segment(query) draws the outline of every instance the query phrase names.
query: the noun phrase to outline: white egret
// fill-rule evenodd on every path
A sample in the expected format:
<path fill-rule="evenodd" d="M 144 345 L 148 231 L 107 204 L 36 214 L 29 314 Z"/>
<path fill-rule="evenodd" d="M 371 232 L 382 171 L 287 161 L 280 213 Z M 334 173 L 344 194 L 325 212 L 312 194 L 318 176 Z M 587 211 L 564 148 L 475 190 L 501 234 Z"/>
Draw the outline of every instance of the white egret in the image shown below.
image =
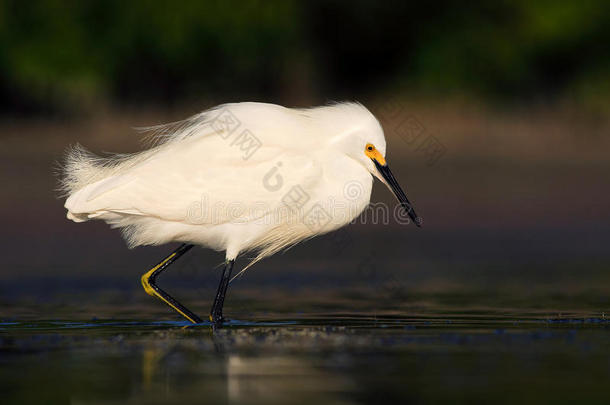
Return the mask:
<path fill-rule="evenodd" d="M 255 259 L 246 266 L 306 239 L 338 229 L 355 219 L 369 204 L 374 175 L 391 189 L 410 218 L 418 226 L 422 223 L 386 163 L 386 142 L 379 121 L 359 103 L 343 103 L 308 109 L 292 109 L 270 104 L 247 102 L 221 105 L 180 122 L 145 129 L 152 133 L 155 143 L 150 149 L 134 154 L 99 157 L 78 146 L 68 151 L 61 184 L 66 197 L 67 217 L 76 222 L 98 219 L 121 229 L 129 247 L 181 242 L 181 246 L 142 276 L 142 283 L 147 293 L 162 300 L 193 323 L 202 323 L 200 318 L 159 287 L 155 282 L 158 275 L 195 244 L 226 252 L 226 262 L 210 315 L 213 325 L 222 324 L 222 309 L 235 258 L 245 252 L 256 252 Z"/>

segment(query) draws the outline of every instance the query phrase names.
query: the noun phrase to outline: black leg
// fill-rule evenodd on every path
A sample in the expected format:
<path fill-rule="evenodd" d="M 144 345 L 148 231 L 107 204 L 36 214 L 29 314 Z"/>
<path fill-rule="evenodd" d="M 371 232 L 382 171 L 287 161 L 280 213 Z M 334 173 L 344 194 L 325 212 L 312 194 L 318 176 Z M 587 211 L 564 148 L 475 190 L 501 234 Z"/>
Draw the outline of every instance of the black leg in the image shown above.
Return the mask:
<path fill-rule="evenodd" d="M 191 244 L 182 244 L 173 252 L 141 277 L 142 284 L 146 292 L 150 295 L 160 299 L 186 318 L 193 323 L 201 323 L 202 319 L 200 318 L 174 298 L 156 285 L 156 278 L 176 260 L 193 247 Z"/>
<path fill-rule="evenodd" d="M 234 260 L 227 261 L 223 270 L 219 285 L 211 311 L 210 317 L 210 321 L 215 325 L 219 325 L 223 323 L 224 319 L 222 312 L 225 299 L 229 283 L 231 276 L 232 269 L 234 264 Z"/>

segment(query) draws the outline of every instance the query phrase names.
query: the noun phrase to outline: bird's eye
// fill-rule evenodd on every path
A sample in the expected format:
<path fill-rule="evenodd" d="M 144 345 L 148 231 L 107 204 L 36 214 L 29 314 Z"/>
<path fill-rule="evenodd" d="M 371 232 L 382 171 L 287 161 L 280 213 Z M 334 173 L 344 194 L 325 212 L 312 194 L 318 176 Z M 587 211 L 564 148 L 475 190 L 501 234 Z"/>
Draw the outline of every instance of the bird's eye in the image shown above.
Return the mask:
<path fill-rule="evenodd" d="M 373 151 L 374 147 L 372 145 L 368 145 L 367 148 L 368 151 Z"/>

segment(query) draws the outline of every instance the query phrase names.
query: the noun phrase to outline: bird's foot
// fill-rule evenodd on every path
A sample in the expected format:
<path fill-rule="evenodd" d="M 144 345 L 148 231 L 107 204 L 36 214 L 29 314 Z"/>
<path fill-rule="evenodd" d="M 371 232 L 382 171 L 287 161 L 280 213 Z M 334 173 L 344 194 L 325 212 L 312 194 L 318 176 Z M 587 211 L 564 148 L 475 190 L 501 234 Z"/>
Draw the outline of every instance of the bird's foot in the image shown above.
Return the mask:
<path fill-rule="evenodd" d="M 225 320 L 226 320 L 222 314 L 223 313 L 213 313 L 209 315 L 209 319 L 212 324 L 213 328 L 221 327 Z"/>

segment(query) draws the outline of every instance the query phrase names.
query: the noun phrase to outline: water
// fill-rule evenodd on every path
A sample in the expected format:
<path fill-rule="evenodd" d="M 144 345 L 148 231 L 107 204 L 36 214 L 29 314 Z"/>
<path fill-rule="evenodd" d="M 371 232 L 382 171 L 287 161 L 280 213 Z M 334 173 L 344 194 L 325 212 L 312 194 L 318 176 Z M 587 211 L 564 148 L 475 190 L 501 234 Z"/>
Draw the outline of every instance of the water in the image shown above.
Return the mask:
<path fill-rule="evenodd" d="M 224 313 L 232 320 L 222 330 L 212 331 L 209 324 L 190 326 L 159 301 L 146 295 L 139 284 L 139 275 L 169 251 L 168 246 L 126 252 L 118 240 L 106 239 L 88 248 L 88 240 L 68 249 L 48 242 L 46 249 L 56 251 L 55 263 L 31 263 L 29 253 L 0 279 L 0 390 L 3 404 L 51 403 L 70 404 L 243 403 L 249 404 L 326 403 L 607 403 L 610 378 L 610 277 L 606 249 L 610 227 L 573 243 L 574 230 L 535 233 L 490 231 L 417 234 L 419 238 L 403 239 L 397 230 L 383 228 L 383 232 L 351 233 L 352 242 L 339 253 L 330 235 L 309 242 L 306 247 L 270 258 L 231 285 Z M 159 279 L 159 284 L 204 319 L 209 310 L 220 275 L 212 266 L 223 259 L 203 249 L 194 250 Z"/>
<path fill-rule="evenodd" d="M 576 402 L 607 403 L 607 385 L 610 380 L 610 322 L 603 313 L 567 313 L 543 316 L 540 311 L 475 310 L 438 313 L 427 307 L 424 315 L 398 315 L 383 309 L 368 313 L 345 306 L 344 312 L 320 313 L 259 313 L 259 318 L 232 320 L 222 329 L 213 332 L 209 324 L 191 325 L 187 322 L 126 319 L 51 320 L 5 319 L 0 324 L 0 384 L 4 403 L 143 403 L 337 403 L 424 402 L 449 401 L 453 402 L 548 403 Z M 174 319 L 166 313 L 163 319 Z"/>
<path fill-rule="evenodd" d="M 379 233 L 352 234 L 354 241 L 338 255 L 329 235 L 310 242 L 307 247 L 272 257 L 230 286 L 225 313 L 232 320 L 222 329 L 213 332 L 209 324 L 190 326 L 159 301 L 144 294 L 138 276 L 169 249 L 165 247 L 127 252 L 104 241 L 89 250 L 55 249 L 67 258 L 53 265 L 24 263 L 22 273 L 6 274 L 0 284 L 0 390 L 3 404 L 54 403 L 66 404 L 245 403 L 255 404 L 316 403 L 576 403 L 607 403 L 610 378 L 609 263 L 606 256 L 607 230 L 579 245 L 566 238 L 567 232 L 534 233 L 483 231 L 470 238 L 464 231 L 442 240 L 442 233 L 424 234 L 406 244 L 389 229 Z M 218 283 L 217 257 L 198 248 L 159 279 L 159 284 L 204 319 Z"/>
<path fill-rule="evenodd" d="M 115 232 L 96 222 L 83 226 L 65 223 L 59 202 L 50 220 L 33 221 L 36 231 L 23 230 L 17 216 L 8 216 L 1 246 L 7 250 L 0 275 L 0 391 L 3 404 L 72 403 L 77 404 L 234 403 L 458 403 L 607 403 L 610 374 L 610 277 L 607 244 L 610 228 L 605 222 L 584 221 L 580 226 L 448 228 L 429 226 L 419 231 L 395 226 L 356 226 L 318 238 L 260 263 L 230 287 L 225 314 L 234 321 L 214 334 L 208 325 L 189 326 L 162 303 L 146 295 L 139 284 L 140 275 L 175 247 L 165 246 L 127 251 Z M 195 248 L 160 278 L 159 284 L 204 319 L 217 286 L 222 254 Z"/>

